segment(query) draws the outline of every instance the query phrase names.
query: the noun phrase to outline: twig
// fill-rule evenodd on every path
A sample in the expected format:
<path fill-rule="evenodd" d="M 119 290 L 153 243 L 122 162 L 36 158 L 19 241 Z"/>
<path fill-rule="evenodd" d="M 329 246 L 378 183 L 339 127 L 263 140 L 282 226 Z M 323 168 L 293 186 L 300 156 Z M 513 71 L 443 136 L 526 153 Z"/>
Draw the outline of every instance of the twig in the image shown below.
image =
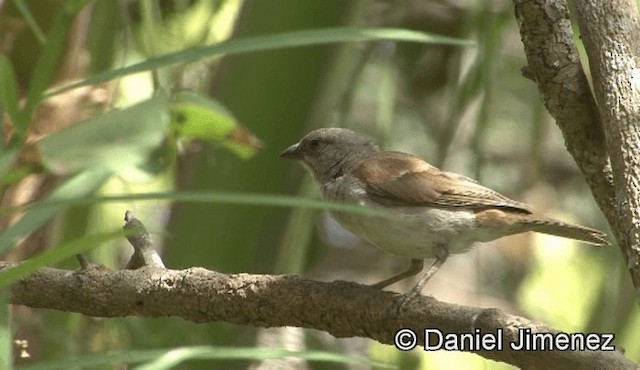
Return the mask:
<path fill-rule="evenodd" d="M 166 268 L 161 258 L 154 248 L 151 238 L 143 223 L 134 216 L 132 212 L 127 210 L 125 213 L 125 224 L 123 227 L 127 239 L 133 247 L 134 251 L 125 269 L 137 269 L 146 266 L 158 268 Z"/>

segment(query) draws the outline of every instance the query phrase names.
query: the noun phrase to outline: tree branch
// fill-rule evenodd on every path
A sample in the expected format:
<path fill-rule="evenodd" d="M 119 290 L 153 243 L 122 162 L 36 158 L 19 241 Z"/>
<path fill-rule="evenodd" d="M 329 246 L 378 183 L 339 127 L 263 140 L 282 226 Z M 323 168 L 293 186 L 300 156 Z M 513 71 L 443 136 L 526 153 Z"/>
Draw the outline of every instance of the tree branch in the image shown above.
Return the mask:
<path fill-rule="evenodd" d="M 149 317 L 177 316 L 193 322 L 227 321 L 231 323 L 264 327 L 295 326 L 323 330 L 337 337 L 367 337 L 386 344 L 393 344 L 394 336 L 400 328 L 411 328 L 418 336 L 420 345 L 425 345 L 422 335 L 425 328 L 436 328 L 445 333 L 474 333 L 477 328 L 483 333 L 497 333 L 498 328 L 503 330 L 503 351 L 470 351 L 493 360 L 506 362 L 525 369 L 634 369 L 638 366 L 616 351 L 513 351 L 508 344 L 517 341 L 519 328 L 530 328 L 533 333 L 557 332 L 540 323 L 504 313 L 496 309 L 484 309 L 444 303 L 429 297 L 419 297 L 405 305 L 401 312 L 395 311 L 401 295 L 352 283 L 339 281 L 328 283 L 306 280 L 296 276 L 253 275 L 247 274 L 228 275 L 200 268 L 172 270 L 146 266 L 136 270 L 105 271 L 101 268 L 74 271 L 46 268 L 18 282 L 11 287 L 13 304 L 81 313 L 89 316 L 108 317 L 140 316 Z M 13 264 L 0 263 L 0 273 Z"/>
<path fill-rule="evenodd" d="M 638 113 L 637 108 L 640 104 L 640 94 L 638 88 L 638 70 L 634 59 L 638 52 L 637 13 L 634 1 L 577 1 L 578 18 L 590 61 L 597 101 L 595 101 L 582 67 L 574 40 L 566 0 L 514 0 L 514 7 L 528 63 L 528 70 L 534 77 L 546 107 L 562 131 L 568 150 L 581 170 L 600 208 L 605 215 L 614 233 L 631 274 L 634 285 L 640 294 L 640 184 Z M 609 157 L 610 153 L 613 160 L 613 170 Z"/>
<path fill-rule="evenodd" d="M 514 0 L 514 9 L 528 64 L 527 72 L 536 81 L 543 101 L 547 109 L 556 122 L 563 134 L 567 148 L 585 177 L 598 205 L 615 231 L 616 224 L 615 195 L 611 170 L 601 121 L 588 82 L 581 65 L 579 54 L 574 42 L 568 8 L 565 0 Z"/>
<path fill-rule="evenodd" d="M 617 236 L 638 294 L 640 294 L 640 111 L 640 69 L 638 65 L 638 55 L 640 51 L 640 24 L 636 2 L 631 0 L 616 0 L 608 1 L 582 0 L 576 2 L 576 15 L 589 60 L 595 93 L 606 133 L 614 176 L 616 201 L 613 205 L 617 212 Z"/>
<path fill-rule="evenodd" d="M 125 222 L 123 229 L 127 239 L 134 249 L 134 252 L 131 257 L 125 268 L 128 269 L 136 269 L 144 266 L 148 266 L 163 269 L 165 266 L 161 258 L 157 252 L 152 242 L 151 237 L 143 223 L 135 217 L 131 211 L 127 210 L 124 218 Z"/>

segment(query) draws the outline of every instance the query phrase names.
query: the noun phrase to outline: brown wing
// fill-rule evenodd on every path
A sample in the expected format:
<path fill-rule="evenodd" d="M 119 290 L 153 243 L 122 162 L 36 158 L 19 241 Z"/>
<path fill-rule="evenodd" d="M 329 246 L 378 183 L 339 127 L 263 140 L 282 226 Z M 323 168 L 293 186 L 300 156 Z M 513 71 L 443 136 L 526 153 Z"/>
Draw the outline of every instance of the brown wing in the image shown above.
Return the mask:
<path fill-rule="evenodd" d="M 473 180 L 461 175 L 442 171 L 419 158 L 408 154 L 397 152 L 383 152 L 365 160 L 354 168 L 352 174 L 365 184 L 365 189 L 370 196 L 380 203 L 388 205 L 413 206 L 418 205 L 440 207 L 466 207 L 479 210 L 490 208 L 504 208 L 523 213 L 531 213 L 527 205 L 510 199 L 488 188 L 482 186 Z"/>

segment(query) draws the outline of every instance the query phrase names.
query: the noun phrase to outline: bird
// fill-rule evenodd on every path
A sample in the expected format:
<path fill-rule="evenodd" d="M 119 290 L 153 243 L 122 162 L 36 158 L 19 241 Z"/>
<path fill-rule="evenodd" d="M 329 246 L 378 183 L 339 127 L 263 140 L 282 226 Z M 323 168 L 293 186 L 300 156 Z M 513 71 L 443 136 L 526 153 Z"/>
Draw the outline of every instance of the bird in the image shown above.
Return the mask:
<path fill-rule="evenodd" d="M 367 214 L 334 210 L 330 212 L 340 225 L 357 236 L 391 254 L 410 258 L 410 263 L 406 270 L 371 286 L 380 289 L 423 272 L 425 259 L 433 259 L 433 263 L 418 279 L 406 296 L 410 298 L 419 295 L 429 280 L 445 262 L 450 254 L 465 253 L 475 242 L 487 242 L 509 235 L 532 231 L 572 239 L 596 246 L 609 245 L 605 233 L 594 229 L 561 221 L 535 213 L 529 205 L 509 198 L 463 175 L 444 171 L 411 154 L 394 151 L 383 151 L 367 136 L 345 128 L 321 128 L 310 132 L 299 141 L 282 151 L 281 157 L 300 161 L 310 171 L 321 190 L 323 199 L 340 203 L 354 204 L 372 208 L 381 212 L 374 214 Z"/>

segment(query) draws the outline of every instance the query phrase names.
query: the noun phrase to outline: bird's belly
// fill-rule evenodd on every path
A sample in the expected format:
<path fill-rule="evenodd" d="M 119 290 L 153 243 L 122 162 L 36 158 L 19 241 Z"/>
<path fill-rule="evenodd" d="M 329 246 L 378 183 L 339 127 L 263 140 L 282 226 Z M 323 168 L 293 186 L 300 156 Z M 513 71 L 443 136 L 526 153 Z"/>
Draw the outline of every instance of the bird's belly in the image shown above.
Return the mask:
<path fill-rule="evenodd" d="M 333 214 L 340 224 L 348 230 L 389 253 L 418 259 L 431 258 L 435 257 L 436 245 L 446 247 L 450 253 L 462 253 L 469 249 L 474 241 L 483 239 L 479 234 L 479 230 L 472 211 L 467 211 L 421 207 L 393 207 L 388 217 L 368 216 L 338 212 Z"/>

